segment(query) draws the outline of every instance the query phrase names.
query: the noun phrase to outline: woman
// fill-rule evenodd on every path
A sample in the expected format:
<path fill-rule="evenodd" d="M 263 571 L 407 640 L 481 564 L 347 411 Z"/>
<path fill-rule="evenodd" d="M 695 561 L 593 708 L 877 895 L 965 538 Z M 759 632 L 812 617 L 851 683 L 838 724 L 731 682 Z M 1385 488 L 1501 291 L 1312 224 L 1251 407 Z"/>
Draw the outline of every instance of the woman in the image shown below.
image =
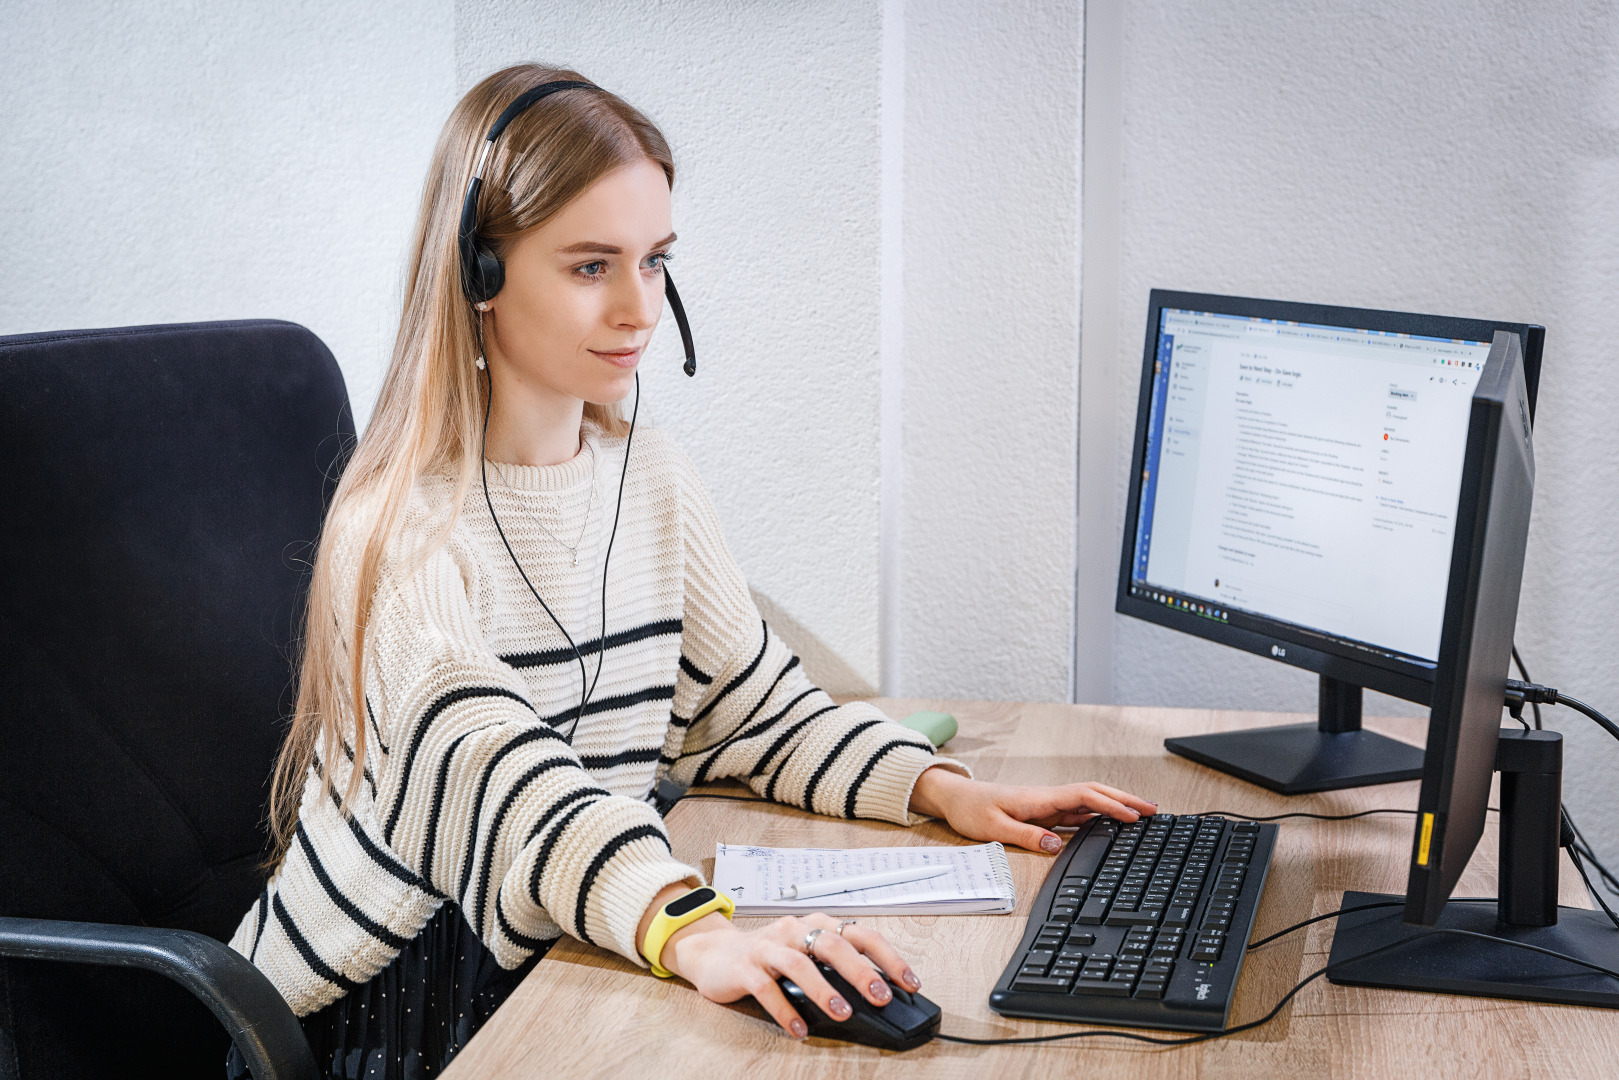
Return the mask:
<path fill-rule="evenodd" d="M 492 146 L 469 223 L 500 269 L 457 251 L 462 203 L 490 125 L 527 90 L 580 75 L 527 64 L 490 75 L 456 106 L 434 153 L 418 222 L 398 339 L 375 413 L 340 483 L 320 545 L 312 583 L 295 721 L 279 761 L 270 803 L 277 844 L 276 872 L 231 942 L 266 973 L 300 1016 L 323 1068 L 343 1078 L 434 1075 L 563 932 L 681 978 L 718 1003 L 752 996 L 795 1038 L 806 1031 L 774 980 L 789 975 L 833 1018 L 850 1015 L 810 958 L 833 965 L 877 1005 L 890 995 L 870 963 L 911 990 L 920 984 L 902 957 L 876 931 L 816 915 L 742 933 L 717 911 L 686 921 L 659 913 L 702 882 L 697 870 L 674 859 L 652 796 L 655 781 L 743 780 L 762 796 L 823 813 L 911 824 L 917 814 L 942 817 L 964 836 L 1056 852 L 1058 828 L 1100 812 L 1131 821 L 1154 804 L 1093 783 L 1025 789 L 985 784 L 864 702 L 835 706 L 760 619 L 691 462 L 661 434 L 625 423 L 616 406 L 636 387 L 636 367 L 661 314 L 670 244 L 671 153 L 656 127 L 617 97 L 587 84 L 555 91 L 518 113 Z"/>

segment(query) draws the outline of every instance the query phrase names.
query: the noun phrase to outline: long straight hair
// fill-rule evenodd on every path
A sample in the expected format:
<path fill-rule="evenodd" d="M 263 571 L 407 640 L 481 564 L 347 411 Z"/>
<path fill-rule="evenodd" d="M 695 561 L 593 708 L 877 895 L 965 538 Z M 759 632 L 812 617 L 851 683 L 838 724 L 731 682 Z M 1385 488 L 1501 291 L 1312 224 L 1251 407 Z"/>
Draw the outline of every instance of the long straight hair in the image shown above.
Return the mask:
<path fill-rule="evenodd" d="M 351 751 L 357 764 L 367 760 L 367 708 L 365 689 L 367 631 L 386 551 L 398 531 L 413 487 L 424 474 L 450 474 L 455 480 L 451 506 L 435 536 L 410 558 L 424 560 L 446 541 L 479 466 L 484 389 L 474 364 L 479 354 L 479 318 L 463 293 L 457 242 L 460 211 L 476 156 L 499 112 L 522 93 L 548 81 L 586 79 L 568 70 L 527 63 L 496 72 L 475 85 L 454 108 L 435 146 L 414 232 L 397 337 L 374 412 L 338 485 L 317 549 L 299 658 L 295 712 L 272 777 L 269 811 L 274 866 L 284 857 L 296 826 L 302 787 L 319 754 L 322 799 L 332 792 L 334 763 Z M 515 119 L 502 134 L 484 170 L 477 229 L 503 259 L 518 236 L 542 225 L 598 179 L 624 165 L 646 158 L 660 165 L 672 186 L 675 172 L 667 141 L 646 117 L 610 92 L 581 88 L 552 93 Z M 622 435 L 626 427 L 615 406 L 586 403 L 585 416 L 609 435 Z M 364 773 L 356 764 L 339 796 L 346 814 Z"/>

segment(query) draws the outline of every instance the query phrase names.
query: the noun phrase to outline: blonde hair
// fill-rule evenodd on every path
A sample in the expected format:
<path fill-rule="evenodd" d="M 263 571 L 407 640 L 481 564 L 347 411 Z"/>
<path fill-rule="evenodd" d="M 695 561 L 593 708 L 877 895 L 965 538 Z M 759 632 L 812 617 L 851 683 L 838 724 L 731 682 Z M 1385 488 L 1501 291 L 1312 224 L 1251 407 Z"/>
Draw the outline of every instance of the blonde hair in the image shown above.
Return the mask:
<path fill-rule="evenodd" d="M 365 644 L 369 620 L 387 545 L 399 527 L 413 486 L 426 473 L 450 473 L 456 480 L 450 511 L 427 555 L 447 538 L 479 466 L 484 388 L 474 364 L 479 352 L 477 315 L 463 293 L 457 240 L 460 212 L 476 156 L 498 114 L 520 94 L 550 80 L 586 80 L 576 72 L 526 63 L 496 72 L 475 85 L 453 109 L 433 152 L 415 228 L 397 337 L 376 407 L 337 488 L 319 542 L 306 610 L 294 715 L 273 774 L 268 809 L 275 865 L 283 858 L 294 833 L 304 779 L 320 753 L 323 799 L 332 792 L 332 763 L 351 747 L 357 763 L 366 757 Z M 666 140 L 646 117 L 610 92 L 583 88 L 554 92 L 514 119 L 495 144 L 479 199 L 478 231 L 504 259 L 516 237 L 545 223 L 594 182 L 622 165 L 648 158 L 662 167 L 672 187 L 675 170 Z M 586 403 L 584 416 L 609 435 L 622 435 L 626 426 L 615 407 Z M 345 550 L 359 553 L 352 580 L 335 565 L 338 536 Z M 340 797 L 345 813 L 357 793 L 363 771 L 356 765 Z"/>

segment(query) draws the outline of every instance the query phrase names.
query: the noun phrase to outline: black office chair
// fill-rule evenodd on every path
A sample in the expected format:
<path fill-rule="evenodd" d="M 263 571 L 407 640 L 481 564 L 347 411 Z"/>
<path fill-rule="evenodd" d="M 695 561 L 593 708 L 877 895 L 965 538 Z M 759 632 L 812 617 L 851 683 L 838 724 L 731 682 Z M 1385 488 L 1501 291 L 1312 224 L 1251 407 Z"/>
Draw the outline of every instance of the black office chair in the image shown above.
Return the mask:
<path fill-rule="evenodd" d="M 224 945 L 263 885 L 267 783 L 291 703 L 291 649 L 324 507 L 354 433 L 342 375 L 327 348 L 305 328 L 279 321 L 242 321 L 0 337 L 0 1078 L 221 1077 L 229 1040 L 235 1038 L 259 1080 L 316 1077 L 315 1064 L 294 1015 L 263 975 Z"/>

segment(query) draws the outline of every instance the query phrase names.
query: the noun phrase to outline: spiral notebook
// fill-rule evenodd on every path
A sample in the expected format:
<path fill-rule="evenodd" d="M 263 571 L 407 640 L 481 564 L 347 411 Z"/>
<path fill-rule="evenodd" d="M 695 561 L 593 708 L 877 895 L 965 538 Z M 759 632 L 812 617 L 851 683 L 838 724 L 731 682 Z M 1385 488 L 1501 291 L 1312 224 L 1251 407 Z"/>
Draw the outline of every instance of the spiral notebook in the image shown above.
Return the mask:
<path fill-rule="evenodd" d="M 770 915 L 821 912 L 836 915 L 938 914 L 1005 914 L 1015 909 L 1016 895 L 1004 849 L 999 843 L 955 847 L 927 846 L 843 849 L 773 848 L 717 843 L 713 884 L 734 899 L 738 915 Z M 921 866 L 949 865 L 951 873 L 927 879 L 797 900 L 780 900 L 781 893 L 792 885 Z"/>

